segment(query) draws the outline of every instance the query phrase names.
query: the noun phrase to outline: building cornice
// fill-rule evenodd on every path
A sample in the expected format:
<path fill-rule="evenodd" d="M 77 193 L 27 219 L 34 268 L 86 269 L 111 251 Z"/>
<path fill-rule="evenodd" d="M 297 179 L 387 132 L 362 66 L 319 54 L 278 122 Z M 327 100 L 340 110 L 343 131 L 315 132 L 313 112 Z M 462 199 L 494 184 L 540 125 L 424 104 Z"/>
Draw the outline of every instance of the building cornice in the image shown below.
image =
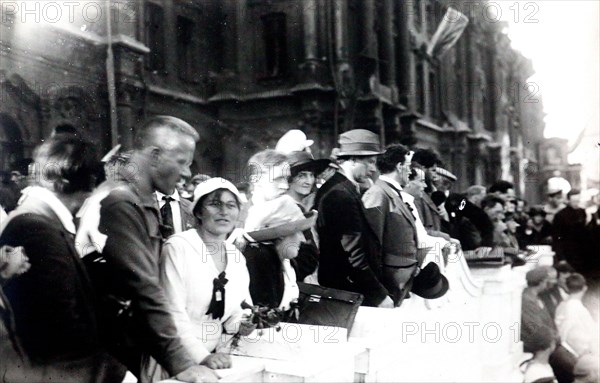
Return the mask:
<path fill-rule="evenodd" d="M 180 100 L 196 104 L 203 105 L 207 105 L 208 101 L 204 98 L 195 96 L 188 93 L 175 90 L 169 89 L 154 85 L 148 85 L 147 90 L 152 93 L 163 96 L 169 97 L 176 100 Z"/>

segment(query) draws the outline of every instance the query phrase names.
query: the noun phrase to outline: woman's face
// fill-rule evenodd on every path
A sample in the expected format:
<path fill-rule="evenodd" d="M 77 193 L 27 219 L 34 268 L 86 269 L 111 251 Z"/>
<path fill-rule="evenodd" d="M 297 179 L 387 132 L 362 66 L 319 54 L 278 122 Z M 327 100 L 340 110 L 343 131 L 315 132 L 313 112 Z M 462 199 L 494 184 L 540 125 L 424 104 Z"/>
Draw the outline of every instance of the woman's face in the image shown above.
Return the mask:
<path fill-rule="evenodd" d="M 291 190 L 300 195 L 305 196 L 309 195 L 311 192 L 315 183 L 315 177 L 312 171 L 301 171 L 293 178 L 290 184 L 290 190 Z"/>
<path fill-rule="evenodd" d="M 209 194 L 205 199 L 198 214 L 203 229 L 216 236 L 225 235 L 233 231 L 236 222 L 240 212 L 239 204 L 234 194 L 229 191 L 222 191 L 218 197 L 219 190 Z"/>

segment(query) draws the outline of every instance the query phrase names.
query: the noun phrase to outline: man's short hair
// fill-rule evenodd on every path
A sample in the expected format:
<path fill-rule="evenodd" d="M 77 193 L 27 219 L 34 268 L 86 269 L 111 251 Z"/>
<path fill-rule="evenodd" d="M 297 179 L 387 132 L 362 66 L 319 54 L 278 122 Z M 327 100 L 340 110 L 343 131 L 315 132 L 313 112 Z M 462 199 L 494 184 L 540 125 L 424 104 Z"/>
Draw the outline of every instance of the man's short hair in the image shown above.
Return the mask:
<path fill-rule="evenodd" d="M 482 199 L 481 204 L 481 208 L 484 209 L 489 208 L 493 208 L 496 204 L 500 203 L 498 204 L 504 205 L 504 200 L 497 196 L 492 194 L 488 194 Z"/>
<path fill-rule="evenodd" d="M 388 146 L 383 154 L 377 157 L 377 162 L 376 164 L 379 171 L 383 174 L 388 174 L 394 172 L 398 163 L 403 163 L 406 159 L 406 155 L 411 151 L 403 145 L 399 144 L 394 144 Z"/>
<path fill-rule="evenodd" d="M 528 271 L 526 274 L 526 282 L 529 287 L 534 287 L 539 286 L 548 279 L 549 275 L 548 269 L 544 267 L 537 267 Z"/>
<path fill-rule="evenodd" d="M 254 154 L 248 161 L 247 175 L 251 178 L 247 180 L 250 181 L 254 178 L 253 175 L 258 175 L 270 170 L 272 167 L 285 164 L 287 161 L 287 156 L 280 152 L 276 151 L 272 149 L 267 149 Z"/>
<path fill-rule="evenodd" d="M 468 198 L 470 198 L 481 194 L 485 194 L 486 193 L 486 189 L 484 186 L 478 185 L 473 185 L 469 187 L 468 187 L 466 191 L 466 194 Z"/>
<path fill-rule="evenodd" d="M 174 133 L 185 135 L 191 137 L 195 143 L 199 141 L 200 137 L 197 131 L 189 124 L 181 119 L 171 116 L 157 115 L 159 116 L 154 116 L 147 119 L 142 123 L 136 131 L 134 142 L 134 148 L 139 150 L 155 144 L 151 136 L 159 129 L 167 129 Z"/>
<path fill-rule="evenodd" d="M 561 260 L 563 261 L 560 261 L 554 266 L 557 271 L 559 274 L 564 273 L 573 273 L 576 271 L 575 270 L 567 261 Z"/>
<path fill-rule="evenodd" d="M 52 184 L 57 191 L 67 194 L 71 194 L 82 191 L 87 192 L 93 190 L 100 175 L 102 168 L 95 145 L 72 134 L 58 133 L 49 138 L 34 151 L 34 174 L 36 181 L 45 186 Z"/>
<path fill-rule="evenodd" d="M 514 189 L 514 184 L 508 181 L 503 180 L 499 180 L 492 184 L 489 189 L 489 193 L 507 193 L 508 189 Z"/>
<path fill-rule="evenodd" d="M 434 166 L 441 166 L 442 162 L 438 154 L 434 150 L 430 149 L 424 149 L 420 148 L 416 149 L 412 159 L 412 161 L 418 163 L 426 168 L 430 168 Z"/>
<path fill-rule="evenodd" d="M 585 279 L 581 274 L 577 273 L 573 273 L 567 277 L 566 282 L 566 286 L 569 293 L 576 293 L 581 291 L 585 288 L 586 284 L 586 280 Z"/>

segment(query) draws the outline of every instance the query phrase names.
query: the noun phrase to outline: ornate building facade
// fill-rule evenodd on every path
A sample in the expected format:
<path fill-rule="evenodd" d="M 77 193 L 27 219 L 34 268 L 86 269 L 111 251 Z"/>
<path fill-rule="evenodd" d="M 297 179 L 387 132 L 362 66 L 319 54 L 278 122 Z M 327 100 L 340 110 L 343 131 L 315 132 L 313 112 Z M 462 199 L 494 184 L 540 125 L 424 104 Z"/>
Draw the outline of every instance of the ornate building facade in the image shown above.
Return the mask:
<path fill-rule="evenodd" d="M 526 82 L 533 73 L 531 62 L 510 47 L 504 24 L 491 16 L 486 2 L 421 0 L 150 0 L 130 2 L 111 0 L 110 13 L 103 3 L 84 3 L 68 23 L 30 22 L 32 9 L 3 8 L 0 41 L 2 100 L 0 107 L 0 167 L 4 170 L 30 156 L 33 148 L 45 137 L 57 130 L 73 131 L 97 142 L 106 151 L 116 141 L 130 146 L 137 121 L 154 114 L 176 115 L 195 125 L 203 138 L 196 151 L 195 171 L 241 180 L 245 163 L 253 152 L 274 144 L 285 131 L 299 127 L 314 141 L 315 156 L 328 156 L 339 133 L 352 128 L 366 128 L 378 133 L 385 144 L 396 142 L 437 149 L 447 167 L 460 178 L 456 190 L 472 184 L 489 184 L 499 178 L 514 181 L 520 195 L 538 201 L 542 182 L 537 167 L 544 126 L 541 99 L 534 85 Z M 469 17 L 470 23 L 456 45 L 440 59 L 427 54 L 427 45 L 450 4 Z M 45 6 L 39 6 L 42 19 Z"/>

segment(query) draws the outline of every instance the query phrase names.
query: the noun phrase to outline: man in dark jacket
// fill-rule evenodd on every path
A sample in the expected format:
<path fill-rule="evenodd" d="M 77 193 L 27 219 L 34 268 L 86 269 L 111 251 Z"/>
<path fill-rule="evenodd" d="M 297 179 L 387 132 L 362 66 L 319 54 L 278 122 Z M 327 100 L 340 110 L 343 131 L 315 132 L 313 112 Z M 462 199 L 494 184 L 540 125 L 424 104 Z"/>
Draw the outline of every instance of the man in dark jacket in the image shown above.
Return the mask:
<path fill-rule="evenodd" d="M 586 243 L 586 211 L 580 207 L 580 192 L 577 190 L 571 190 L 567 195 L 567 206 L 555 214 L 553 222 L 553 248 L 556 253 L 556 261 L 565 260 L 577 270 L 581 271 L 584 264 L 584 253 L 588 251 Z"/>
<path fill-rule="evenodd" d="M 23 247 L 30 264 L 30 268 L 8 280 L 3 287 L 7 297 L 4 301 L 0 288 L 0 312 L 9 336 L 0 336 L 1 341 L 0 374 L 4 381 L 69 382 L 121 382 L 126 370 L 112 367 L 111 359 L 103 349 L 98 329 L 92 286 L 80 257 L 75 248 L 73 216 L 93 187 L 98 164 L 93 145 L 75 137 L 61 134 L 52 137 L 36 150 L 34 179 L 37 184 L 25 190 L 21 203 L 11 214 L 0 236 L 0 246 Z M 22 351 L 21 359 L 4 344 L 10 340 L 15 351 Z"/>
<path fill-rule="evenodd" d="M 377 239 L 367 223 L 358 185 L 368 177 L 369 172 L 375 171 L 376 156 L 381 153 L 379 140 L 376 134 L 362 129 L 355 129 L 342 134 L 339 139 L 340 149 L 339 155 L 340 171 L 333 175 L 322 187 L 326 191 L 319 200 L 318 205 L 319 216 L 317 222 L 317 230 L 320 238 L 321 254 L 318 276 L 320 284 L 329 287 L 361 293 L 365 296 L 364 304 L 370 306 L 386 307 L 390 308 L 394 306 L 389 292 L 382 283 L 382 272 Z"/>
<path fill-rule="evenodd" d="M 105 321 L 112 321 L 111 342 L 115 352 L 134 374 L 139 373 L 141 352 L 149 353 L 173 376 L 185 381 L 217 380 L 215 373 L 206 367 L 197 365 L 184 348 L 175 327 L 163 289 L 159 284 L 158 265 L 162 237 L 166 228 L 162 225 L 155 190 L 168 195 L 180 179 L 191 175 L 189 167 L 192 161 L 195 145 L 199 138 L 195 129 L 182 120 L 167 116 L 155 116 L 146 121 L 136 132 L 134 147 L 128 166 L 136 171 L 130 182 L 123 182 L 101 202 L 99 232 L 106 236 L 106 242 L 102 250 L 111 279 L 102 294 L 105 299 L 104 311 Z"/>
<path fill-rule="evenodd" d="M 450 237 L 441 232 L 441 224 L 442 218 L 436 205 L 431 199 L 431 195 L 436 189 L 433 182 L 436 178 L 437 167 L 442 164 L 440 159 L 437 153 L 430 149 L 416 149 L 412 161 L 422 166 L 425 172 L 427 187 L 421 196 L 415 198 L 415 204 L 418 210 L 419 216 L 423 224 L 429 235 L 445 237 L 448 241 Z"/>

